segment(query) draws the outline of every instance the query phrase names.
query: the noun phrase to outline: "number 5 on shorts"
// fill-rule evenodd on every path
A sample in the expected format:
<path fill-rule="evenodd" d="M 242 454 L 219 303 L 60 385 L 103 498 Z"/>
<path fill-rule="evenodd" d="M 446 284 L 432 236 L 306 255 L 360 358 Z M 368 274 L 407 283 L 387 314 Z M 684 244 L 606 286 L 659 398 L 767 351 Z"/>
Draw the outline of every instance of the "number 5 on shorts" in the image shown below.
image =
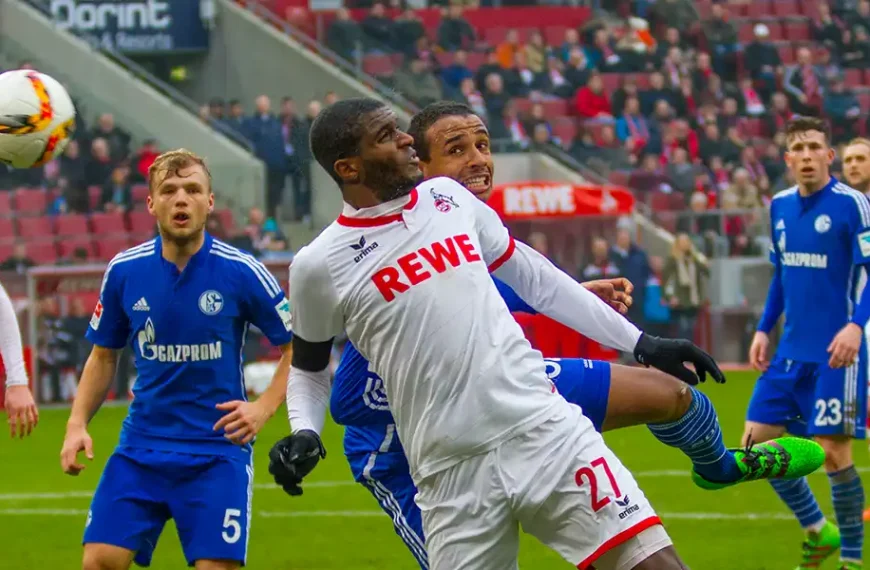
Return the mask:
<path fill-rule="evenodd" d="M 221 535 L 224 541 L 229 544 L 233 544 L 237 542 L 241 536 L 241 527 L 239 521 L 237 520 L 241 515 L 241 511 L 238 509 L 226 509 L 223 524 L 224 530 Z"/>
<path fill-rule="evenodd" d="M 598 512 L 612 501 L 609 496 L 599 497 L 599 492 L 598 481 L 595 469 L 600 467 L 604 472 L 617 499 L 622 496 L 617 482 L 605 458 L 599 457 L 591 462 L 591 467 L 581 467 L 575 474 L 575 482 L 580 488 L 587 482 L 589 483 L 593 511 Z"/>

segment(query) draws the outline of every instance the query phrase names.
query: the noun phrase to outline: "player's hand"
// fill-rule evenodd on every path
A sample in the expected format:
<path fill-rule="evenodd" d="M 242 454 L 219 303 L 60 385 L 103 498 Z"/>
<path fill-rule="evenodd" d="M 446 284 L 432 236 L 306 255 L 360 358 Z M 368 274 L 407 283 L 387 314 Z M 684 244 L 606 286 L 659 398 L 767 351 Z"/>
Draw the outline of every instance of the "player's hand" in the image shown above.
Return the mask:
<path fill-rule="evenodd" d="M 68 425 L 60 456 L 63 470 L 66 474 L 77 476 L 85 467 L 85 465 L 78 463 L 78 453 L 84 451 L 88 460 L 93 460 L 94 456 L 92 439 L 84 426 L 74 426 Z"/>
<path fill-rule="evenodd" d="M 829 366 L 835 369 L 850 366 L 855 362 L 863 339 L 863 331 L 856 323 L 849 323 L 839 331 L 826 350 L 830 353 Z"/>
<path fill-rule="evenodd" d="M 212 428 L 216 431 L 223 429 L 225 433 L 224 436 L 235 444 L 244 445 L 251 442 L 265 423 L 272 416 L 260 401 L 250 402 L 235 400 L 215 405 L 217 409 L 227 412 Z"/>
<path fill-rule="evenodd" d="M 651 366 L 677 378 L 692 386 L 705 381 L 708 373 L 718 383 L 725 383 L 725 376 L 711 356 L 688 340 L 682 339 L 665 339 L 643 333 L 640 338 L 634 350 L 634 355 L 637 361 L 647 367 Z M 691 363 L 694 367 L 694 372 L 686 367 L 684 363 Z"/>
<path fill-rule="evenodd" d="M 633 288 L 633 284 L 626 278 L 593 280 L 582 283 L 583 287 L 591 292 L 610 305 L 622 314 L 626 313 L 633 302 L 631 295 Z"/>
<path fill-rule="evenodd" d="M 326 451 L 317 433 L 311 430 L 301 430 L 278 441 L 271 449 L 269 453 L 269 471 L 276 483 L 284 489 L 290 496 L 297 496 L 303 493 L 301 486 L 302 481 L 314 468 L 321 458 L 325 458 Z"/>
<path fill-rule="evenodd" d="M 30 434 L 37 424 L 39 417 L 38 410 L 28 386 L 26 385 L 15 385 L 6 387 L 5 400 L 5 406 L 7 413 L 11 437 L 14 439 L 17 433 L 21 439 Z"/>
<path fill-rule="evenodd" d="M 757 370 L 763 372 L 767 370 L 769 363 L 767 357 L 769 345 L 769 336 L 765 333 L 760 331 L 756 331 L 751 344 L 749 352 L 749 361 L 752 367 Z"/>

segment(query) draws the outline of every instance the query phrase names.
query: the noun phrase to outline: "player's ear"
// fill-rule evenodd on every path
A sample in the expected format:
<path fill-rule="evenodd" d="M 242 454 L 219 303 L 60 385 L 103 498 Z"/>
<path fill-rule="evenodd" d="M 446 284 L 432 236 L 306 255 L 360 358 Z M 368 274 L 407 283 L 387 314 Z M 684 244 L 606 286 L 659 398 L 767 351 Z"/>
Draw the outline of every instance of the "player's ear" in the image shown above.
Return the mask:
<path fill-rule="evenodd" d="M 333 167 L 336 173 L 342 179 L 344 183 L 351 184 L 358 184 L 361 180 L 361 160 L 357 157 L 348 158 L 340 159 L 335 162 Z"/>
<path fill-rule="evenodd" d="M 214 210 L 215 202 L 215 198 L 213 193 L 209 193 L 208 204 L 208 213 L 211 214 Z"/>
<path fill-rule="evenodd" d="M 146 198 L 146 205 L 149 212 L 150 213 L 154 216 L 154 212 L 153 199 L 150 193 L 149 194 Z"/>

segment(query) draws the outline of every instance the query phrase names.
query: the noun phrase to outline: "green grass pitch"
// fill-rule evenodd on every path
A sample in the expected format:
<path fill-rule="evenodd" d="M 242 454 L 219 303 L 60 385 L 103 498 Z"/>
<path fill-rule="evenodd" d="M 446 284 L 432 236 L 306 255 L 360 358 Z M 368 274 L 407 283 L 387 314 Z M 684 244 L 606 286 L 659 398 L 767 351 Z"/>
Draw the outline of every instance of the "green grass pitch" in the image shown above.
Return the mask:
<path fill-rule="evenodd" d="M 341 429 L 330 424 L 323 435 L 329 454 L 313 474 L 303 497 L 291 498 L 271 483 L 267 468 L 267 450 L 287 429 L 283 410 L 263 429 L 255 454 L 256 484 L 248 568 L 276 570 L 414 570 L 415 563 L 368 492 L 352 482 L 341 448 Z M 695 570 L 770 570 L 796 567 L 803 534 L 765 481 L 708 493 L 693 486 L 688 475 L 689 463 L 680 453 L 660 445 L 643 427 L 609 433 L 606 441 L 634 473 L 663 520 L 685 562 Z M 11 441 L 5 432 L 0 439 L 0 537 L 0 568 L 54 570 L 80 568 L 80 542 L 90 497 L 105 462 L 116 443 L 125 408 L 108 406 L 99 413 L 89 429 L 95 443 L 96 458 L 77 479 L 63 474 L 58 461 L 68 409 L 43 410 L 39 427 L 30 439 Z M 736 445 L 742 432 L 743 414 L 756 376 L 750 372 L 731 372 L 725 385 L 707 385 L 702 388 L 717 407 L 727 443 Z M 521 546 L 521 567 L 526 570 L 572 567 L 527 535 Z M 185 568 L 175 529 L 170 523 L 162 535 L 151 567 L 157 570 Z M 832 517 L 829 488 L 824 473 L 809 478 L 827 516 Z M 870 470 L 865 444 L 855 443 L 856 464 Z M 825 567 L 832 570 L 836 565 L 832 560 Z"/>

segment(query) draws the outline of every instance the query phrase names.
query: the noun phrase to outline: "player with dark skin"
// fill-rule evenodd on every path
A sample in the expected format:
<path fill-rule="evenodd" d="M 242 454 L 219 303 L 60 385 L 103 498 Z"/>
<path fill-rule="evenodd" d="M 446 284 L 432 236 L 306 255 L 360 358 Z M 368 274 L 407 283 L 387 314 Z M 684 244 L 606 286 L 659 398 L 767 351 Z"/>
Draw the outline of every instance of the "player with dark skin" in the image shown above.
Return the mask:
<path fill-rule="evenodd" d="M 421 167 L 424 175 L 431 175 L 433 162 L 424 163 L 418 158 L 413 137 L 399 128 L 397 115 L 385 105 L 364 113 L 359 122 L 361 129 L 357 156 L 336 159 L 333 166 L 335 174 L 341 181 L 341 187 L 344 201 L 358 209 L 370 207 L 399 198 L 410 193 L 421 180 Z M 435 149 L 441 159 L 434 164 L 450 163 L 449 170 L 461 178 L 471 173 L 479 175 L 488 171 L 490 182 L 492 177 L 492 160 L 487 147 L 482 151 L 483 132 L 479 131 L 483 123 L 475 116 L 476 122 L 461 122 L 451 118 L 438 131 Z M 680 560 L 673 545 L 653 554 L 635 566 L 633 570 L 682 570 L 687 568 Z M 632 375 L 644 374 L 645 380 L 632 383 L 628 389 L 632 390 L 644 382 L 652 384 L 664 383 L 671 388 L 671 402 L 680 401 L 688 391 L 680 382 L 665 375 L 647 375 L 647 370 L 625 368 Z M 614 422 L 612 429 L 621 421 L 623 426 L 641 424 L 648 420 L 631 419 L 644 413 L 650 416 L 657 412 L 625 411 L 622 419 Z M 465 153 L 448 154 L 456 146 L 455 135 L 463 135 Z M 449 156 L 460 156 L 466 153 L 471 158 L 443 160 Z M 664 410 L 663 418 L 676 417 L 671 410 Z M 445 175 L 447 170 L 438 170 L 439 174 Z M 477 188 L 476 193 L 484 193 L 483 189 Z"/>
<path fill-rule="evenodd" d="M 494 166 L 488 129 L 477 115 L 446 116 L 436 121 L 423 134 L 413 133 L 422 139 L 414 145 L 421 151 L 420 166 L 425 179 L 441 176 L 449 177 L 462 184 L 477 197 L 485 202 L 493 190 Z M 659 370 L 611 364 L 611 381 L 607 411 L 602 429 L 606 431 L 632 426 L 675 421 L 683 417 L 692 401 L 691 391 L 685 383 Z M 603 296 L 587 283 L 583 283 L 586 287 Z"/>

